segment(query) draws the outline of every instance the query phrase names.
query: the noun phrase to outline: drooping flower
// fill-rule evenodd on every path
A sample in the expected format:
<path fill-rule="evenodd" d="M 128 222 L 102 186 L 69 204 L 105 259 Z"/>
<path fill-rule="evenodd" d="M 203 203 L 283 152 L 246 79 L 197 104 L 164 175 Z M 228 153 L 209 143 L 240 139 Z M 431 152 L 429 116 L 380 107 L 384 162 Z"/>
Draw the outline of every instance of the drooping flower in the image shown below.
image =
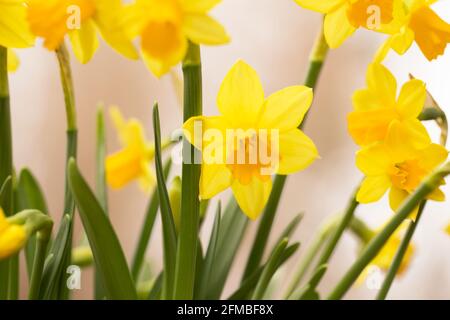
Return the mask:
<path fill-rule="evenodd" d="M 439 17 L 430 7 L 434 3 L 438 0 L 410 0 L 405 2 L 407 7 L 399 21 L 397 29 L 382 46 L 377 53 L 376 60 L 381 61 L 385 58 L 390 49 L 395 50 L 398 54 L 403 55 L 411 46 L 414 41 L 415 41 L 426 58 L 431 61 L 444 53 L 446 47 L 450 40 L 450 25 Z"/>
<path fill-rule="evenodd" d="M 34 43 L 34 37 L 29 29 L 26 18 L 26 1 L 16 0 L 0 0 L 0 46 L 11 48 L 24 48 L 32 46 Z"/>
<path fill-rule="evenodd" d="M 27 233 L 24 227 L 20 225 L 11 224 L 7 220 L 2 209 L 0 207 L 0 260 L 7 258 L 15 254 L 25 245 L 27 238 Z"/>
<path fill-rule="evenodd" d="M 97 29 L 105 41 L 114 49 L 123 55 L 131 59 L 137 59 L 138 55 L 130 39 L 126 34 L 121 25 L 120 20 L 123 13 L 123 5 L 120 0 L 28 0 L 28 20 L 31 30 L 35 35 L 44 39 L 44 46 L 51 51 L 56 50 L 62 43 L 67 34 L 70 38 L 71 43 L 75 55 L 81 63 L 86 63 L 91 60 L 99 45 L 97 34 Z"/>
<path fill-rule="evenodd" d="M 118 134 L 119 139 L 123 147 L 123 149 L 114 154 L 108 156 L 105 163 L 106 177 L 109 186 L 115 189 L 123 187 L 133 180 L 138 180 L 142 189 L 148 193 L 152 190 L 156 182 L 155 177 L 150 167 L 150 162 L 153 160 L 155 153 L 154 145 L 146 141 L 143 128 L 139 121 L 135 119 L 125 121 L 117 107 L 112 107 L 110 110 L 111 117 Z"/>
<path fill-rule="evenodd" d="M 391 125 L 395 121 L 398 130 L 402 130 L 406 139 L 403 143 L 418 149 L 423 148 L 430 144 L 431 142 L 426 130 L 422 123 L 417 119 L 423 109 L 426 99 L 426 90 L 425 85 L 422 81 L 414 79 L 404 84 L 397 99 L 397 84 L 396 80 L 389 70 L 380 64 L 376 63 L 369 64 L 367 75 L 367 88 L 355 92 L 353 99 L 354 111 L 348 115 L 348 129 L 350 134 L 356 143 L 361 146 L 365 146 L 375 142 L 384 140 Z"/>
<path fill-rule="evenodd" d="M 409 194 L 411 194 L 435 168 L 442 164 L 448 158 L 448 151 L 443 147 L 437 144 L 431 144 L 426 148 L 419 150 L 406 147 L 403 143 L 405 137 L 400 122 L 394 121 L 391 127 L 384 143 L 378 143 L 364 148 L 357 153 L 356 160 L 357 166 L 366 176 L 357 195 L 357 201 L 361 203 L 369 203 L 377 201 L 390 189 L 389 198 L 391 208 L 395 211 Z M 428 195 L 427 199 L 438 201 L 445 201 L 445 194 L 439 189 L 437 189 Z M 443 179 L 441 184 L 445 183 Z"/>
<path fill-rule="evenodd" d="M 144 61 L 153 74 L 159 77 L 168 72 L 170 68 L 182 61 L 186 54 L 189 40 L 197 44 L 214 45 L 225 44 L 230 40 L 223 27 L 215 20 L 208 15 L 209 11 L 222 0 L 136 0 L 127 10 L 124 21 L 124 25 L 129 27 L 129 31 L 133 37 L 140 36 L 141 50 Z"/>
<path fill-rule="evenodd" d="M 304 86 L 292 86 L 279 91 L 266 98 L 257 73 L 243 61 L 238 61 L 227 74 L 218 93 L 217 102 L 220 116 L 201 116 L 190 118 L 184 125 L 185 135 L 192 144 L 202 151 L 202 165 L 200 183 L 200 199 L 209 199 L 230 187 L 242 211 L 252 219 L 256 219 L 264 208 L 272 188 L 271 176 L 276 173 L 285 175 L 294 173 L 307 167 L 318 158 L 318 152 L 313 142 L 298 128 L 311 104 L 313 96 L 312 89 Z"/>
<path fill-rule="evenodd" d="M 358 279 L 358 283 L 368 280 L 368 276 L 373 276 L 375 275 L 370 273 L 377 272 L 387 272 L 390 268 L 403 239 L 403 235 L 407 224 L 403 223 L 390 237 L 386 243 L 376 256 L 365 269 L 361 274 L 360 278 Z M 410 265 L 415 252 L 415 245 L 410 242 L 406 250 L 397 272 L 397 276 L 403 275 L 407 270 Z M 381 229 L 380 227 L 378 230 L 374 230 L 373 234 L 376 235 Z M 374 276 L 379 276 L 381 281 L 383 278 L 383 274 Z M 372 239 L 367 239 L 368 241 Z"/>
<path fill-rule="evenodd" d="M 328 44 L 332 48 L 337 48 L 360 27 L 380 32 L 389 32 L 392 27 L 391 24 L 396 23 L 394 19 L 403 4 L 401 0 L 305 0 L 294 0 L 302 7 L 325 14 L 324 25 L 324 34 Z"/>

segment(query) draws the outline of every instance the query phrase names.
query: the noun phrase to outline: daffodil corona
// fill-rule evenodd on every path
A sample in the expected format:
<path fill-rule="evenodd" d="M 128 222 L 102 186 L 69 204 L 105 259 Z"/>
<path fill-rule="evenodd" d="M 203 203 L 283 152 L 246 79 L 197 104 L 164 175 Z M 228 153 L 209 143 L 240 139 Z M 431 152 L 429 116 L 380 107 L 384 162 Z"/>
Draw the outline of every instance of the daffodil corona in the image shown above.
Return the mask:
<path fill-rule="evenodd" d="M 414 41 L 415 41 L 426 58 L 431 61 L 444 53 L 445 49 L 450 41 L 450 25 L 439 17 L 430 7 L 433 4 L 438 0 L 411 0 L 405 1 L 405 5 L 397 20 L 397 26 L 390 37 L 379 50 L 376 57 L 376 61 L 382 61 L 385 57 L 390 49 L 394 50 L 399 54 L 404 54 L 411 46 Z"/>
<path fill-rule="evenodd" d="M 20 225 L 10 224 L 7 220 L 2 209 L 0 207 L 0 260 L 7 258 L 15 254 L 25 245 L 27 238 L 27 233 L 24 227 Z"/>
<path fill-rule="evenodd" d="M 158 77 L 168 72 L 171 67 L 182 61 L 187 51 L 188 41 L 198 44 L 215 45 L 228 43 L 229 38 L 224 29 L 219 23 L 208 15 L 209 11 L 222 0 L 137 0 L 127 8 L 125 23 L 133 37 L 140 36 L 142 56 L 148 68 Z"/>
<path fill-rule="evenodd" d="M 263 89 L 257 73 L 243 61 L 238 61 L 229 72 L 222 83 L 217 100 L 220 116 L 202 116 L 190 118 L 184 125 L 185 135 L 190 142 L 202 151 L 202 168 L 200 182 L 200 199 L 208 199 L 230 187 L 240 207 L 246 215 L 253 219 L 257 218 L 265 206 L 272 188 L 272 175 L 276 173 L 285 175 L 294 173 L 307 167 L 318 158 L 318 152 L 313 142 L 298 128 L 311 104 L 313 96 L 312 90 L 304 86 L 292 86 L 279 91 L 265 99 Z"/>
<path fill-rule="evenodd" d="M 368 68 L 367 75 L 367 89 L 360 90 L 356 91 L 353 97 L 353 103 L 355 111 L 351 112 L 348 116 L 348 128 L 351 135 L 358 145 L 363 146 L 384 140 L 391 125 L 395 122 L 397 130 L 401 130 L 405 140 L 400 143 L 407 144 L 417 149 L 425 148 L 431 142 L 426 130 L 422 123 L 417 119 L 424 106 L 426 98 L 426 90 L 425 85 L 422 81 L 414 79 L 407 82 L 402 88 L 397 99 L 397 84 L 396 80 L 389 70 L 380 64 L 376 63 L 372 63 Z"/>
<path fill-rule="evenodd" d="M 106 167 L 106 176 L 108 184 L 113 188 L 117 189 L 122 187 L 134 180 L 139 180 L 141 188 L 147 192 L 151 191 L 155 184 L 155 178 L 153 173 L 150 168 L 150 163 L 154 156 L 155 149 L 153 144 L 147 143 L 142 126 L 136 119 L 132 119 L 125 121 L 117 107 L 113 107 L 110 111 L 113 122 L 118 133 L 119 139 L 124 148 L 120 151 L 107 157 L 105 165 Z"/>
<path fill-rule="evenodd" d="M 87 63 L 93 56 L 99 45 L 97 34 L 97 29 L 105 41 L 118 52 L 131 59 L 137 59 L 138 55 L 131 41 L 127 36 L 120 23 L 123 12 L 123 6 L 120 0 L 28 0 L 28 19 L 31 30 L 35 35 L 44 38 L 44 46 L 50 50 L 55 50 L 60 46 L 63 41 L 65 36 L 69 35 L 73 50 L 78 60 L 82 63 Z"/>
<path fill-rule="evenodd" d="M 394 22 L 395 12 L 404 4 L 399 0 L 294 0 L 302 7 L 325 14 L 324 27 L 324 32 L 328 45 L 332 48 L 337 48 L 360 27 L 380 32 L 389 32 L 390 26 Z"/>

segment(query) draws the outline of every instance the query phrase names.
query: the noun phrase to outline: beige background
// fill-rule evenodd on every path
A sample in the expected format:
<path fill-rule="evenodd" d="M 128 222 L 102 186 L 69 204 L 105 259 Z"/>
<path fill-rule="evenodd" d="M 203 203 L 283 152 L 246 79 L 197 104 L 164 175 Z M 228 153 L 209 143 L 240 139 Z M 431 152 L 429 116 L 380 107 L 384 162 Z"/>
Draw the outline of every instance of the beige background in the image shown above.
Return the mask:
<path fill-rule="evenodd" d="M 325 217 L 342 209 L 349 195 L 361 176 L 354 164 L 355 146 L 346 132 L 346 115 L 352 108 L 350 100 L 353 90 L 364 86 L 365 70 L 383 37 L 361 30 L 341 47 L 330 54 L 323 72 L 310 118 L 305 130 L 317 144 L 322 158 L 308 169 L 289 178 L 274 228 L 278 233 L 299 211 L 306 211 L 306 216 L 294 238 L 303 244 L 302 253 L 317 226 Z M 214 48 L 203 48 L 204 102 L 204 113 L 208 115 L 216 114 L 215 98 L 221 81 L 229 68 L 239 58 L 244 59 L 258 71 L 268 94 L 289 85 L 302 83 L 306 71 L 308 53 L 321 22 L 320 15 L 302 9 L 290 0 L 225 0 L 213 13 L 225 25 L 232 38 L 231 45 Z M 20 52 L 22 67 L 11 79 L 12 108 L 14 136 L 14 153 L 16 168 L 30 167 L 40 181 L 47 196 L 52 215 L 58 220 L 62 210 L 65 137 L 65 113 L 55 56 L 39 47 Z M 166 76 L 159 81 L 147 71 L 141 62 L 130 62 L 103 45 L 89 65 L 73 64 L 80 133 L 79 163 L 85 176 L 93 184 L 94 164 L 94 141 L 96 104 L 101 101 L 108 105 L 116 103 L 127 117 L 137 117 L 143 121 L 151 138 L 151 107 L 154 100 L 159 101 L 162 115 L 163 131 L 167 134 L 181 125 L 181 115 L 170 77 Z M 390 297 L 400 299 L 426 298 L 448 299 L 450 295 L 450 238 L 443 234 L 442 229 L 450 220 L 450 203 L 430 203 L 414 239 L 418 249 L 410 270 L 394 284 Z M 433 63 L 426 62 L 415 47 L 401 59 L 393 53 L 386 63 L 403 82 L 410 72 L 428 82 L 428 87 L 445 109 L 450 112 L 449 70 L 450 56 L 446 56 Z M 122 190 L 110 193 L 111 217 L 127 255 L 130 259 L 140 228 L 147 200 L 134 184 Z M 345 235 L 332 261 L 331 269 L 322 283 L 321 291 L 327 294 L 355 258 L 356 240 L 350 235 Z M 358 213 L 374 226 L 380 225 L 390 214 L 386 199 L 379 203 L 360 207 Z M 226 289 L 228 293 L 235 288 L 257 224 L 252 223 Z M 147 255 L 157 269 L 161 264 L 161 249 L 160 226 L 158 222 Z M 81 290 L 75 294 L 75 298 L 91 298 L 92 271 L 84 271 Z M 349 293 L 348 298 L 372 298 L 376 293 L 363 284 Z M 108 142 L 110 152 L 118 149 L 115 133 L 108 122 Z M 291 274 L 295 263 L 291 261 L 280 275 L 280 280 Z M 450 6 L 440 4 L 440 13 L 450 21 Z M 207 239 L 210 229 L 210 218 L 203 232 L 203 240 Z M 22 297 L 26 287 L 25 275 L 22 282 Z M 446 194 L 450 195 L 450 187 L 445 187 Z M 77 222 L 78 238 L 81 223 Z M 432 125 L 433 134 L 437 136 L 437 131 Z M 271 239 L 275 240 L 278 234 L 274 233 Z"/>

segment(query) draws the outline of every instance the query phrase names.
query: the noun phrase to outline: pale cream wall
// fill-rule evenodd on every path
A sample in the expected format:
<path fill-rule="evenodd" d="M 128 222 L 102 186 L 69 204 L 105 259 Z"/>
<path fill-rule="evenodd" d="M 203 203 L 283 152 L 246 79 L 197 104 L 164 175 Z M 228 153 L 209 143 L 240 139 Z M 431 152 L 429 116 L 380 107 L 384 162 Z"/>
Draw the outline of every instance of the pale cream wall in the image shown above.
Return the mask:
<path fill-rule="evenodd" d="M 383 37 L 366 32 L 359 32 L 340 48 L 331 53 L 324 69 L 311 114 L 305 130 L 317 144 L 322 158 L 307 170 L 290 177 L 273 230 L 279 232 L 297 212 L 306 211 L 306 216 L 294 238 L 302 242 L 302 253 L 317 226 L 325 217 L 342 209 L 349 195 L 361 176 L 354 165 L 355 146 L 346 132 L 346 115 L 352 108 L 350 100 L 353 90 L 364 86 L 365 68 Z M 321 22 L 320 15 L 301 9 L 292 0 L 225 0 L 213 13 L 226 27 L 233 39 L 229 46 L 203 49 L 204 85 L 204 114 L 216 114 L 215 98 L 221 81 L 229 68 L 237 59 L 243 58 L 260 73 L 267 94 L 287 86 L 302 83 L 305 74 L 309 49 Z M 29 166 L 39 179 L 47 195 L 53 217 L 59 217 L 62 209 L 65 136 L 65 119 L 63 102 L 55 56 L 40 48 L 20 52 L 22 67 L 11 79 L 14 137 L 14 155 L 17 168 Z M 181 125 L 180 111 L 169 76 L 158 81 L 146 70 L 141 62 L 131 62 L 119 56 L 103 45 L 91 63 L 84 66 L 73 62 L 80 132 L 79 163 L 85 176 L 93 184 L 94 162 L 94 142 L 96 105 L 100 100 L 108 104 L 118 104 L 125 115 L 141 118 L 151 138 L 151 108 L 153 101 L 159 100 L 163 130 L 166 134 Z M 448 202 L 444 204 L 430 204 L 416 235 L 417 253 L 411 268 L 404 277 L 395 283 L 390 298 L 431 298 L 444 299 L 450 297 L 450 257 L 450 239 L 440 231 L 450 219 L 450 206 Z M 428 82 L 428 86 L 446 110 L 450 112 L 449 70 L 450 55 L 430 64 L 414 49 L 401 60 L 392 54 L 386 64 L 404 81 L 410 71 Z M 119 192 L 110 192 L 111 218 L 125 249 L 127 256 L 131 257 L 146 205 L 146 197 L 133 185 Z M 356 246 L 353 237 L 346 235 L 334 257 L 331 267 L 323 283 L 322 291 L 326 293 L 330 290 L 355 257 Z M 361 207 L 358 214 L 375 226 L 381 224 L 390 214 L 385 198 L 381 203 Z M 232 290 L 239 280 L 241 268 L 245 260 L 256 224 L 253 223 L 246 238 L 246 245 L 239 255 L 240 262 L 235 265 L 227 291 Z M 161 265 L 161 237 L 155 234 L 150 245 L 149 256 L 157 267 Z M 91 273 L 86 271 L 83 275 L 83 289 L 76 294 L 77 298 L 90 298 Z M 348 294 L 352 298 L 369 298 L 376 294 L 364 285 Z M 108 143 L 111 151 L 118 149 L 115 133 L 108 124 Z M 450 6 L 441 5 L 446 17 L 450 21 Z M 292 274 L 293 262 L 285 268 L 285 275 Z M 210 229 L 210 220 L 204 230 L 205 240 Z M 445 191 L 450 195 L 450 188 L 445 186 Z"/>

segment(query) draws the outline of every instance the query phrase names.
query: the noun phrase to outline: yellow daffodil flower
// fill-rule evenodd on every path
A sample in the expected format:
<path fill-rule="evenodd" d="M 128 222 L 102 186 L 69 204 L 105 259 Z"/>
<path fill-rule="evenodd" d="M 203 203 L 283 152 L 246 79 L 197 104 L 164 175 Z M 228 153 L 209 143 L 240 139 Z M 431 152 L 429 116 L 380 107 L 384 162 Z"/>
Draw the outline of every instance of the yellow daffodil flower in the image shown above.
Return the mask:
<path fill-rule="evenodd" d="M 7 68 L 9 72 L 16 72 L 20 64 L 19 58 L 18 57 L 13 50 L 9 49 L 8 48 L 7 57 Z"/>
<path fill-rule="evenodd" d="M 26 1 L 16 0 L 0 0 L 0 46 L 11 48 L 23 48 L 32 46 L 34 42 L 34 37 L 29 29 L 26 18 Z"/>
<path fill-rule="evenodd" d="M 153 74 L 159 77 L 168 72 L 171 67 L 181 62 L 186 53 L 189 40 L 197 44 L 216 45 L 228 43 L 229 38 L 224 29 L 219 23 L 208 15 L 209 11 L 222 0 L 137 0 L 128 7 L 124 24 L 129 27 L 130 34 L 134 37 L 139 36 L 142 54 L 144 61 Z"/>
<path fill-rule="evenodd" d="M 377 255 L 366 268 L 358 279 L 358 284 L 361 284 L 370 276 L 371 270 L 376 271 L 387 272 L 391 266 L 397 252 L 400 246 L 403 239 L 403 234 L 405 230 L 405 222 L 393 233 L 384 246 Z M 403 275 L 410 265 L 415 252 L 415 245 L 412 243 L 410 243 L 407 248 L 398 270 L 397 272 L 397 276 Z M 378 231 L 382 229 L 380 228 Z"/>
<path fill-rule="evenodd" d="M 424 126 L 417 118 L 422 111 L 426 100 L 426 90 L 425 85 L 422 81 L 414 79 L 404 84 L 397 99 L 397 84 L 396 80 L 389 70 L 380 64 L 376 63 L 372 63 L 368 68 L 367 75 L 367 88 L 356 91 L 353 97 L 353 103 L 355 111 L 351 112 L 348 116 L 348 129 L 351 136 L 358 145 L 364 146 L 379 141 L 384 141 L 391 124 L 396 121 L 397 130 L 403 130 L 406 139 L 402 144 L 408 144 L 417 149 L 423 148 L 427 146 L 431 143 L 430 139 Z"/>
<path fill-rule="evenodd" d="M 381 47 L 376 56 L 376 61 L 382 61 L 386 56 L 390 49 L 395 50 L 398 54 L 403 55 L 411 46 L 414 41 L 416 42 L 422 52 L 428 60 L 432 60 L 443 54 L 447 45 L 450 41 L 450 25 L 440 18 L 430 7 L 434 3 L 438 0 L 410 0 L 405 2 L 407 6 L 406 12 L 400 20 L 399 27 L 385 43 Z"/>
<path fill-rule="evenodd" d="M 401 0 L 295 0 L 301 7 L 321 13 L 325 15 L 324 24 L 324 34 L 330 48 L 337 48 L 360 27 L 380 32 L 389 32 L 391 25 L 395 23 L 394 19 L 403 4 Z"/>
<path fill-rule="evenodd" d="M 356 160 L 357 166 L 366 176 L 357 195 L 357 201 L 361 203 L 369 203 L 377 201 L 390 189 L 389 198 L 391 207 L 394 211 L 398 208 L 405 198 L 417 188 L 426 176 L 447 159 L 448 155 L 448 151 L 443 147 L 437 144 L 431 144 L 426 148 L 419 150 L 408 148 L 403 145 L 405 138 L 401 128 L 401 123 L 395 120 L 390 129 L 385 143 L 378 143 L 362 149 L 357 153 Z M 445 195 L 439 188 L 426 197 L 431 200 L 440 201 L 445 201 Z"/>
<path fill-rule="evenodd" d="M 318 152 L 313 142 L 298 128 L 311 104 L 313 97 L 312 89 L 304 86 L 292 86 L 276 92 L 266 99 L 262 85 L 255 70 L 242 61 L 238 61 L 227 74 L 218 93 L 217 102 L 220 115 L 191 117 L 184 125 L 185 135 L 192 144 L 202 151 L 202 165 L 200 183 L 200 199 L 209 199 L 230 187 L 242 211 L 252 219 L 256 219 L 264 208 L 272 188 L 271 176 L 276 173 L 285 175 L 294 173 L 307 167 L 318 158 Z"/>
<path fill-rule="evenodd" d="M 155 152 L 154 145 L 147 142 L 144 136 L 144 131 L 139 121 L 135 119 L 125 121 L 118 108 L 113 106 L 110 110 L 112 120 L 118 133 L 119 139 L 124 148 L 120 151 L 107 157 L 105 165 L 106 171 L 106 179 L 111 188 L 117 189 L 122 187 L 134 180 L 138 179 L 141 187 L 145 192 L 150 192 L 153 188 L 156 182 L 155 177 L 150 168 L 150 163 L 154 157 Z"/>
<path fill-rule="evenodd" d="M 25 245 L 27 238 L 27 232 L 23 226 L 19 225 L 10 224 L 7 220 L 2 209 L 0 207 L 0 260 L 7 258 L 15 254 Z"/>
<path fill-rule="evenodd" d="M 113 48 L 123 55 L 131 59 L 138 59 L 138 55 L 131 41 L 127 36 L 120 23 L 123 7 L 121 0 L 28 0 L 28 19 L 31 31 L 37 36 L 44 38 L 44 46 L 51 51 L 56 50 L 62 43 L 66 35 L 69 35 L 73 50 L 78 60 L 82 63 L 87 63 L 93 56 L 99 45 L 97 34 L 97 29 L 105 41 Z"/>
<path fill-rule="evenodd" d="M 449 234 L 450 236 L 450 224 L 449 224 L 446 229 L 447 234 Z"/>

